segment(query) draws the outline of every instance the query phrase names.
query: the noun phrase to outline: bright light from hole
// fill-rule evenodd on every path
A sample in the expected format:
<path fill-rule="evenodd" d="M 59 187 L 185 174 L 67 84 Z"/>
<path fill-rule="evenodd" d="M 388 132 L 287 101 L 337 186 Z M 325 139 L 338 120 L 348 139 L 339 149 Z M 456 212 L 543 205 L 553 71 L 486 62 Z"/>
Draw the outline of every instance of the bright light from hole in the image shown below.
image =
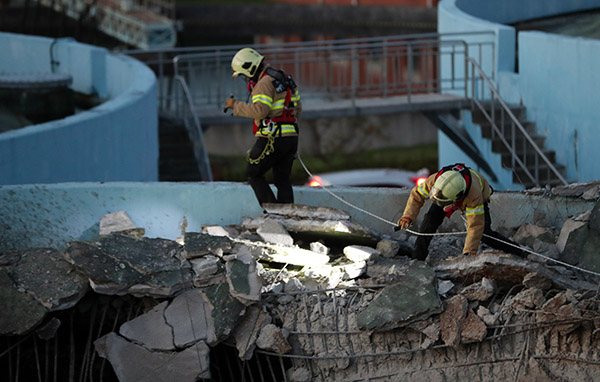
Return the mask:
<path fill-rule="evenodd" d="M 309 186 L 312 187 L 317 187 L 322 186 L 322 181 L 321 177 L 317 176 L 313 176 L 312 180 L 309 182 Z"/>

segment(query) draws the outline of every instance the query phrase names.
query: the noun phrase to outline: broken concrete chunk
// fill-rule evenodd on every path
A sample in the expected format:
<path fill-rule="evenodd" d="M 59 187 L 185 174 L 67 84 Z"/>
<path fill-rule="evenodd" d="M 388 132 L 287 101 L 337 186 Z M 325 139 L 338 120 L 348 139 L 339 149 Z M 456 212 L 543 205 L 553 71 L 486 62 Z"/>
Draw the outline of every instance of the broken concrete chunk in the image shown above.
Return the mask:
<path fill-rule="evenodd" d="M 154 352 L 129 341 L 112 332 L 94 341 L 95 348 L 99 355 L 110 362 L 120 382 L 148 382 L 165 381 L 194 382 L 204 378 L 210 378 L 209 357 L 209 347 L 203 342 L 199 342 L 192 346 L 177 352 Z"/>
<path fill-rule="evenodd" d="M 286 371 L 287 377 L 291 382 L 310 382 L 314 381 L 313 375 L 309 369 L 301 367 L 295 367 L 289 369 Z"/>
<path fill-rule="evenodd" d="M 0 269 L 0 301 L 2 312 L 0 315 L 0 335 L 19 335 L 24 334 L 39 324 L 43 319 L 48 311 L 44 306 L 30 295 L 24 292 L 19 291 L 10 277 L 6 269 Z"/>
<path fill-rule="evenodd" d="M 257 233 L 265 242 L 275 244 L 287 246 L 292 246 L 294 243 L 293 239 L 286 230 L 282 224 L 273 219 L 266 218 L 261 226 L 256 229 Z"/>
<path fill-rule="evenodd" d="M 545 302 L 545 298 L 543 293 L 541 289 L 535 288 L 528 288 L 521 291 L 514 296 L 513 305 L 516 309 L 521 308 L 531 309 L 536 308 L 542 306 Z"/>
<path fill-rule="evenodd" d="M 236 228 L 229 226 L 222 226 L 210 225 L 208 226 L 202 226 L 202 234 L 207 234 L 213 236 L 220 236 L 227 237 L 233 239 L 240 237 L 240 232 Z"/>
<path fill-rule="evenodd" d="M 353 245 L 344 247 L 343 252 L 345 256 L 349 259 L 354 262 L 363 262 L 368 261 L 382 254 L 379 251 L 373 248 L 365 246 Z"/>
<path fill-rule="evenodd" d="M 225 236 L 214 236 L 209 234 L 190 232 L 184 234 L 184 241 L 182 255 L 183 259 L 192 259 L 203 256 L 208 254 L 221 255 L 224 253 L 229 253 L 233 246 L 233 241 Z"/>
<path fill-rule="evenodd" d="M 461 332 L 462 324 L 468 313 L 468 301 L 463 295 L 456 295 L 446 301 L 446 305 L 444 310 L 440 316 L 441 337 L 443 342 L 448 346 L 456 346 L 460 343 L 461 337 Z"/>
<path fill-rule="evenodd" d="M 568 218 L 563 225 L 556 243 L 558 250 L 562 253 L 566 246 L 568 241 L 573 240 L 578 240 L 577 238 L 573 239 L 574 235 L 577 235 L 577 231 L 584 230 L 587 228 L 587 222 L 583 221 L 578 221 L 572 218 Z"/>
<path fill-rule="evenodd" d="M 469 308 L 467 315 L 462 323 L 461 328 L 461 342 L 466 343 L 481 342 L 485 337 L 487 333 L 487 327 L 483 321 L 471 310 Z"/>
<path fill-rule="evenodd" d="M 522 284 L 528 288 L 535 288 L 539 289 L 543 291 L 549 290 L 552 286 L 552 282 L 548 278 L 541 275 L 535 272 L 531 272 L 524 276 Z"/>
<path fill-rule="evenodd" d="M 135 229 L 137 228 L 133 223 L 130 218 L 125 211 L 119 211 L 110 213 L 101 217 L 100 222 L 99 235 L 107 235 L 113 233 Z"/>
<path fill-rule="evenodd" d="M 258 259 L 264 261 L 298 265 L 311 267 L 312 266 L 320 266 L 328 263 L 330 259 L 329 256 L 300 248 L 285 246 L 280 246 L 272 244 L 245 241 L 244 244 L 249 247 L 253 255 Z"/>
<path fill-rule="evenodd" d="M 145 296 L 168 297 L 192 285 L 192 274 L 189 270 L 190 265 L 179 261 L 181 248 L 179 244 L 174 241 L 163 239 L 137 239 L 117 234 L 112 234 L 85 242 L 71 242 L 65 253 L 66 258 L 77 268 L 88 276 L 92 287 L 97 293 L 123 295 L 129 293 L 135 296 Z"/>
<path fill-rule="evenodd" d="M 262 329 L 267 325 L 271 323 L 272 319 L 268 314 L 264 312 L 259 308 L 254 306 L 249 306 L 241 322 L 237 326 L 233 332 L 232 335 L 235 340 L 239 355 L 239 358 L 243 360 L 248 360 L 252 358 L 254 350 L 256 346 L 256 341 Z"/>
<path fill-rule="evenodd" d="M 164 318 L 167 324 L 172 329 L 174 345 L 178 348 L 182 348 L 187 347 L 199 341 L 203 341 L 210 345 L 216 343 L 217 339 L 215 332 L 212 307 L 202 289 L 190 289 L 178 295 L 165 310 L 164 314 Z"/>
<path fill-rule="evenodd" d="M 459 293 L 464 296 L 471 301 L 485 301 L 489 299 L 495 292 L 495 288 L 493 284 L 490 280 L 485 277 L 483 277 L 479 283 L 475 283 L 468 286 L 462 289 Z"/>
<path fill-rule="evenodd" d="M 499 313 L 492 313 L 489 309 L 482 305 L 480 305 L 477 309 L 477 316 L 479 316 L 487 326 L 492 326 L 497 324 L 498 320 Z"/>
<path fill-rule="evenodd" d="M 284 354 L 290 351 L 292 348 L 288 341 L 287 342 L 288 332 L 285 330 L 280 328 L 273 324 L 268 324 L 261 329 L 258 337 L 256 341 L 256 346 L 261 349 L 270 351 L 274 352 L 278 354 Z"/>
<path fill-rule="evenodd" d="M 223 283 L 209 286 L 203 290 L 213 308 L 211 313 L 214 323 L 214 332 L 218 342 L 224 340 L 233 331 L 245 312 L 245 305 L 240 302 L 229 294 L 229 287 L 227 283 Z"/>
<path fill-rule="evenodd" d="M 246 305 L 249 305 L 260 300 L 261 295 L 262 281 L 258 274 L 256 261 L 247 248 L 246 251 L 237 253 L 234 259 L 226 261 L 226 273 L 231 295 Z"/>
<path fill-rule="evenodd" d="M 148 312 L 122 324 L 119 330 L 120 335 L 135 343 L 142 345 L 144 348 L 152 350 L 175 350 L 172 327 L 165 322 L 164 311 L 169 303 L 165 301 L 158 305 Z"/>
<path fill-rule="evenodd" d="M 529 224 L 523 224 L 517 231 L 513 237 L 513 239 L 520 244 L 532 247 L 535 239 L 538 239 L 547 242 L 554 242 L 554 235 L 546 228 L 535 225 Z"/>
<path fill-rule="evenodd" d="M 350 220 L 330 220 L 308 219 L 288 218 L 277 215 L 270 215 L 268 219 L 274 220 L 280 223 L 288 232 L 297 233 L 305 233 L 327 237 L 331 237 L 340 240 L 364 241 L 367 240 L 378 241 L 378 235 L 374 232 L 361 225 Z M 265 223 L 266 217 L 259 217 L 255 218 L 245 218 L 242 223 L 242 227 L 251 230 L 256 230 Z"/>
<path fill-rule="evenodd" d="M 414 262 L 410 266 L 405 277 L 398 278 L 395 284 L 388 285 L 380 291 L 375 299 L 362 311 L 357 316 L 357 324 L 359 328 L 368 330 L 377 329 L 389 329 L 404 326 L 415 320 L 424 319 L 434 314 L 441 312 L 441 304 L 434 284 L 435 274 L 431 268 L 421 262 Z"/>
<path fill-rule="evenodd" d="M 75 305 L 85 294 L 89 288 L 87 278 L 75 271 L 75 267 L 65 260 L 63 253 L 54 249 L 38 248 L 40 249 L 31 249 L 21 252 L 17 263 L 10 268 L 9 273 L 18 289 L 25 291 L 50 311 L 67 309 Z"/>
<path fill-rule="evenodd" d="M 401 247 L 399 242 L 395 240 L 384 239 L 377 242 L 376 250 L 379 251 L 382 256 L 390 258 L 395 256 L 397 254 Z"/>
<path fill-rule="evenodd" d="M 52 317 L 51 319 L 41 325 L 36 329 L 36 333 L 40 339 L 47 341 L 53 338 L 61 325 L 61 321 L 56 317 Z"/>
<path fill-rule="evenodd" d="M 317 207 L 295 204 L 286 204 L 264 203 L 263 206 L 264 210 L 269 214 L 281 215 L 290 217 L 325 220 L 346 220 L 350 219 L 350 215 L 347 212 L 333 208 L 327 207 Z"/>
<path fill-rule="evenodd" d="M 533 271 L 551 280 L 555 286 L 580 290 L 595 290 L 596 285 L 581 279 L 573 279 L 570 273 L 561 274 L 556 267 L 549 267 L 494 250 L 486 250 L 476 256 L 464 256 L 446 259 L 439 262 L 434 266 L 438 278 L 454 280 L 479 280 L 484 276 L 494 281 L 498 287 L 510 286 L 522 283 L 524 276 Z"/>
<path fill-rule="evenodd" d="M 452 281 L 448 280 L 438 280 L 438 284 L 437 291 L 440 296 L 445 296 L 454 286 L 455 285 Z"/>
<path fill-rule="evenodd" d="M 329 248 L 322 243 L 320 242 L 311 242 L 309 246 L 310 250 L 319 254 L 327 256 L 330 252 L 330 248 Z"/>
<path fill-rule="evenodd" d="M 189 260 L 192 268 L 193 276 L 193 282 L 194 286 L 199 287 L 205 286 L 226 281 L 225 280 L 225 273 L 224 264 L 219 257 L 211 255 L 205 255 L 205 256 Z"/>

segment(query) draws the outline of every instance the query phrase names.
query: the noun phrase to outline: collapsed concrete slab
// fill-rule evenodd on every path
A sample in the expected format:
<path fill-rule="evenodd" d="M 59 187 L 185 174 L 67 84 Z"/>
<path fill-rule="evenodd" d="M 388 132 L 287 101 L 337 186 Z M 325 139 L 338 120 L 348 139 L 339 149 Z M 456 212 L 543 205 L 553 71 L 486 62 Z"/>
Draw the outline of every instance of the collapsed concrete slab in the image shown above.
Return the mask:
<path fill-rule="evenodd" d="M 183 263 L 178 259 L 178 253 L 181 249 L 180 245 L 174 241 L 162 239 L 135 239 L 122 235 L 112 234 L 87 242 L 71 242 L 65 252 L 67 259 L 77 268 L 89 277 L 92 288 L 98 293 L 122 295 L 129 293 L 135 296 L 146 296 L 165 297 L 170 296 L 182 289 L 192 285 L 192 277 L 189 264 Z"/>
<path fill-rule="evenodd" d="M 95 348 L 100 356 L 109 360 L 120 382 L 140 382 L 169 381 L 194 382 L 203 378 L 210 378 L 209 359 L 209 347 L 202 341 L 181 351 L 165 352 L 153 352 L 139 345 L 128 341 L 115 333 L 110 333 L 95 341 Z"/>
<path fill-rule="evenodd" d="M 424 319 L 433 314 L 441 313 L 441 303 L 435 285 L 435 274 L 432 269 L 422 262 L 413 262 L 406 269 L 405 277 L 399 277 L 390 285 L 386 286 L 364 310 L 357 315 L 357 323 L 359 328 L 368 330 L 379 329 L 388 329 L 405 325 L 415 320 Z"/>
<path fill-rule="evenodd" d="M 435 254 L 432 266 L 401 256 L 391 241 L 375 248 L 352 245 L 353 253 L 344 255 L 346 245 L 327 245 L 328 234 L 315 238 L 322 242 L 317 251 L 286 244 L 268 244 L 250 228 L 238 236 L 231 233 L 237 229 L 217 229 L 213 225 L 214 234 L 186 232 L 180 242 L 109 235 L 95 240 L 74 243 L 65 254 L 83 276 L 100 293 L 126 293 L 145 298 L 152 309 L 122 325 L 119 330 L 96 341 L 98 353 L 109 359 L 120 380 L 151 380 L 144 372 L 152 365 L 161 369 L 151 377 L 184 380 L 207 378 L 209 347 L 229 346 L 234 339 L 239 358 L 251 362 L 258 346 L 260 356 L 278 357 L 284 353 L 292 366 L 283 371 L 289 376 L 308 381 L 355 380 L 374 378 L 403 380 L 418 375 L 432 380 L 459 379 L 463 374 L 449 372 L 452 363 L 487 362 L 494 377 L 512 375 L 494 363 L 496 356 L 509 360 L 518 358 L 508 350 L 520 349 L 524 342 L 518 333 L 536 329 L 529 346 L 535 347 L 539 369 L 550 370 L 540 357 L 564 353 L 566 344 L 586 349 L 589 360 L 598 356 L 593 350 L 598 342 L 598 305 L 584 293 L 559 291 L 566 288 L 595 290 L 596 284 L 579 279 L 576 273 L 548 262 L 536 262 L 493 251 L 484 251 L 477 256 L 450 258 L 453 246 L 441 245 L 430 248 Z M 15 286 L 8 272 L 15 263 L 15 255 L 0 257 L 0 293 L 14 298 L 30 297 Z M 23 308 L 32 318 L 14 315 L 23 321 L 22 327 L 9 322 L 14 333 L 24 333 L 39 324 L 48 308 L 31 299 L 43 309 L 39 314 L 24 303 Z M 548 233 L 528 226 L 521 240 L 539 240 Z M 175 367 L 188 369 L 162 374 L 170 361 Z M 54 320 L 48 327 L 49 336 L 56 332 Z M 506 346 L 499 350 L 492 347 L 499 343 Z M 310 216 L 308 208 L 301 208 L 302 213 Z M 188 275 L 177 280 L 177 272 Z M 482 359 L 493 353 L 492 360 Z"/>
<path fill-rule="evenodd" d="M 346 240 L 370 240 L 375 242 L 379 239 L 379 235 L 375 232 L 351 220 L 349 215 L 342 211 L 330 208 L 318 207 L 313 207 L 290 204 L 288 205 L 271 205 L 264 207 L 269 215 L 252 218 L 245 218 L 242 223 L 242 227 L 251 230 L 256 230 L 265 225 L 267 220 L 278 223 L 288 231 L 293 233 L 316 234 L 327 237 L 333 237 Z"/>
<path fill-rule="evenodd" d="M 31 249 L 20 252 L 12 252 L 0 255 L 0 299 L 1 303 L 0 326 L 0 334 L 24 334 L 40 323 L 49 312 L 71 308 L 81 300 L 89 288 L 87 279 L 75 270 L 73 266 L 64 259 L 62 252 L 53 249 L 41 248 L 39 249 Z"/>
<path fill-rule="evenodd" d="M 474 281 L 480 280 L 484 276 L 495 281 L 498 285 L 509 286 L 521 284 L 526 275 L 533 272 L 550 280 L 557 287 L 563 289 L 567 288 L 579 290 L 594 290 L 597 286 L 592 283 L 581 279 L 577 279 L 573 272 L 564 269 L 560 272 L 547 265 L 536 263 L 494 250 L 487 250 L 473 257 L 464 256 L 449 258 L 436 264 L 434 268 L 438 277 L 442 279 L 459 280 L 467 279 Z"/>

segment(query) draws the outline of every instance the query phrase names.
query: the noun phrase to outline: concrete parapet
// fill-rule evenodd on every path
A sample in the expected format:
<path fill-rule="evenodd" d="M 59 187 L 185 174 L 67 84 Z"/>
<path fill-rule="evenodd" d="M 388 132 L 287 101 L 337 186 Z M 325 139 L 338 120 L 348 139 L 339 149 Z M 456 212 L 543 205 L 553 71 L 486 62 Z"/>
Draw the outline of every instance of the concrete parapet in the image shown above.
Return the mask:
<path fill-rule="evenodd" d="M 0 33 L 0 71 L 5 73 L 52 72 L 68 74 L 73 78 L 72 89 L 83 94 L 96 96 L 106 101 L 96 107 L 62 119 L 9 131 L 0 134 L 0 184 L 15 184 L 50 183 L 80 181 L 154 181 L 158 179 L 158 123 L 156 78 L 148 67 L 127 56 L 109 53 L 106 49 L 79 43 L 72 39 L 54 39 L 6 33 Z"/>

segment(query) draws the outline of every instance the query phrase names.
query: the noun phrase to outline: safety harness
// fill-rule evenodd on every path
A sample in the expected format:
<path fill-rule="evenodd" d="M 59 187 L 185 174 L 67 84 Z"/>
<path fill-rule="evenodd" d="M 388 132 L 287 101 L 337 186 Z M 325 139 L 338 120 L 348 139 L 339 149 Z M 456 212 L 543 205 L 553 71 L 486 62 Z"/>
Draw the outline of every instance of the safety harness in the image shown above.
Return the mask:
<path fill-rule="evenodd" d="M 280 138 L 285 130 L 293 130 L 298 135 L 298 126 L 296 118 L 293 116 L 294 102 L 292 102 L 292 92 L 297 87 L 291 76 L 280 70 L 276 70 L 268 67 L 262 77 L 269 75 L 274 78 L 273 83 L 276 93 L 286 92 L 282 113 L 280 117 L 266 118 L 260 121 L 260 125 L 254 124 L 254 133 L 259 133 L 264 136 L 267 136 L 268 141 L 263 151 L 259 157 L 255 159 L 251 158 L 248 151 L 248 161 L 252 164 L 257 164 L 266 156 L 274 151 L 274 141 L 277 134 Z"/>

